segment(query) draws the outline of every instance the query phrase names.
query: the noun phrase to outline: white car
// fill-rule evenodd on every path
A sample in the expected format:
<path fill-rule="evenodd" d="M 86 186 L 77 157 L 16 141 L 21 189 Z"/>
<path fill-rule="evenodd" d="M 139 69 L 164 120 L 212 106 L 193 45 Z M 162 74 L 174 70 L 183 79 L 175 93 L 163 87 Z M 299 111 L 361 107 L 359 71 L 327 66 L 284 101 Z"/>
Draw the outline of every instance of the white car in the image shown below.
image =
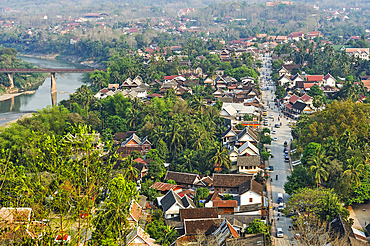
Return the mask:
<path fill-rule="evenodd" d="M 273 129 L 272 134 L 276 134 L 276 131 L 274 130 Z"/>
<path fill-rule="evenodd" d="M 276 136 L 274 139 L 273 137 L 273 141 L 278 141 L 278 138 Z"/>
<path fill-rule="evenodd" d="M 282 228 L 277 228 L 277 237 L 279 238 L 283 238 L 284 236 Z"/>

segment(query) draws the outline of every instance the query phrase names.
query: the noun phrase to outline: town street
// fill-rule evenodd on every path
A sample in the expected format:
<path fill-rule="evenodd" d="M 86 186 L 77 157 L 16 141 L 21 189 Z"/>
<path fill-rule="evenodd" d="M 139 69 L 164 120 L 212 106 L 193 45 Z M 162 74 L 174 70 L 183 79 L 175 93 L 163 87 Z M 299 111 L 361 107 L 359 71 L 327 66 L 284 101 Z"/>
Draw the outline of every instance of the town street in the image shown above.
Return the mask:
<path fill-rule="evenodd" d="M 273 100 L 275 96 L 273 92 L 275 88 L 274 86 L 269 86 L 269 90 L 263 90 L 262 95 L 265 106 L 270 105 L 270 106 L 267 112 L 268 124 L 269 129 L 277 131 L 270 136 L 273 138 L 277 137 L 277 141 L 273 141 L 271 144 L 267 146 L 274 158 L 270 158 L 269 165 L 274 167 L 274 171 L 268 171 L 272 180 L 271 186 L 272 194 L 272 206 L 275 206 L 273 227 L 275 227 L 275 233 L 277 228 L 282 228 L 284 235 L 284 239 L 290 240 L 292 235 L 291 231 L 288 230 L 291 225 L 291 219 L 280 215 L 279 221 L 277 221 L 278 216 L 277 207 L 278 207 L 277 198 L 278 193 L 284 193 L 284 204 L 290 196 L 284 192 L 284 184 L 287 180 L 287 176 L 291 173 L 289 162 L 285 162 L 284 156 L 284 141 L 287 141 L 289 146 L 291 138 L 290 129 L 288 125 L 289 119 L 282 118 L 278 121 L 279 114 L 278 109 Z M 270 65 L 271 57 L 264 57 L 262 72 L 266 74 L 271 75 L 272 70 Z M 290 245 L 287 241 L 279 239 L 277 245 Z M 281 127 L 277 128 L 276 129 L 275 124 L 279 124 L 282 123 Z M 263 85 L 267 86 L 267 80 Z M 276 180 L 276 175 L 278 175 L 278 180 Z M 270 117 L 272 113 L 273 118 Z"/>

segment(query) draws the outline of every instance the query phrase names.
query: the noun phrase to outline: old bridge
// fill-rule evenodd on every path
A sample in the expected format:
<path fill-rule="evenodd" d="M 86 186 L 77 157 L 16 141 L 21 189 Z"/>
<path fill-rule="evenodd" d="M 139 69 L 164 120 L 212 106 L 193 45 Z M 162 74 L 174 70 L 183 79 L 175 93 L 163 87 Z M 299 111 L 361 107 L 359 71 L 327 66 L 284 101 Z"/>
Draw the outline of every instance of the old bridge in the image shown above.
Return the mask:
<path fill-rule="evenodd" d="M 13 69 L 0 69 L 0 73 L 4 73 L 7 74 L 10 82 L 10 88 L 13 88 L 14 86 L 13 74 L 16 73 L 50 73 L 51 75 L 51 93 L 57 92 L 56 82 L 56 78 L 55 77 L 56 73 L 84 73 L 93 72 L 96 70 L 101 70 L 105 71 L 105 69 L 69 69 L 55 68 L 51 69 L 45 68 L 40 68 L 28 69 L 20 68 L 17 68 Z"/>

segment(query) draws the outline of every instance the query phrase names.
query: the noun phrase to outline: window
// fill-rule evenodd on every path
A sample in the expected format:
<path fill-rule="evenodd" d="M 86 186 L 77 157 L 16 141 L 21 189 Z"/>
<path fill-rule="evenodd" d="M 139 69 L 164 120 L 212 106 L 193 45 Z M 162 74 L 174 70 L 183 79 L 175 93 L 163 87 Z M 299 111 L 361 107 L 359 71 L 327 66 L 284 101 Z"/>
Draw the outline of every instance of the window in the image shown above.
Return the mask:
<path fill-rule="evenodd" d="M 145 150 L 148 150 L 148 146 L 145 146 Z"/>
<path fill-rule="evenodd" d="M 249 198 L 249 202 L 252 203 L 253 202 L 253 198 Z"/>

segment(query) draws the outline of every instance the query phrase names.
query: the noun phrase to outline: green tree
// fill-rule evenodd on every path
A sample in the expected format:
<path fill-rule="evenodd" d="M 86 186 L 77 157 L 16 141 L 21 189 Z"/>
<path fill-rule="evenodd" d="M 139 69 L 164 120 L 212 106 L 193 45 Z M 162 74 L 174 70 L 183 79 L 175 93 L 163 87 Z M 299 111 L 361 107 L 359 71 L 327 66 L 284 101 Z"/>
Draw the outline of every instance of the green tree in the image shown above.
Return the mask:
<path fill-rule="evenodd" d="M 351 159 L 347 159 L 348 164 L 347 168 L 344 172 L 345 175 L 349 175 L 350 177 L 350 181 L 353 182 L 357 189 L 359 185 L 361 185 L 360 177 L 362 177 L 364 173 L 365 169 L 364 165 L 361 160 L 359 160 L 356 156 L 355 158 L 353 155 Z"/>
<path fill-rule="evenodd" d="M 287 181 L 284 185 L 284 189 L 287 194 L 291 195 L 295 193 L 301 189 L 307 187 L 312 187 L 315 183 L 312 176 L 309 173 L 303 166 L 298 166 L 296 167 L 295 167 L 292 173 L 287 177 Z"/>
<path fill-rule="evenodd" d="M 128 215 L 130 212 L 132 202 L 137 199 L 136 185 L 132 182 L 127 180 L 121 175 L 116 178 L 112 179 L 109 185 L 109 195 L 103 203 L 101 207 L 98 211 L 97 215 L 94 220 L 94 224 L 97 228 L 95 231 L 94 238 L 98 242 L 107 238 L 108 237 L 112 237 L 116 239 L 119 243 L 125 243 L 128 232 L 125 228 L 129 228 Z"/>
<path fill-rule="evenodd" d="M 322 221 L 326 221 L 328 222 L 332 220 L 339 214 L 345 219 L 347 219 L 349 215 L 348 210 L 341 205 L 341 202 L 336 194 L 332 190 L 321 188 L 305 188 L 300 190 L 293 194 L 286 204 L 286 211 L 299 211 L 300 213 L 299 217 L 308 220 L 311 213 L 317 216 Z"/>
<path fill-rule="evenodd" d="M 281 99 L 285 96 L 286 92 L 285 88 L 282 86 L 276 86 L 276 89 L 275 94 L 277 99 Z"/>
<path fill-rule="evenodd" d="M 270 227 L 263 222 L 259 219 L 255 219 L 252 223 L 251 221 L 248 226 L 245 230 L 245 234 L 255 234 L 264 233 L 266 237 L 266 240 L 269 241 L 271 236 L 270 233 Z"/>
<path fill-rule="evenodd" d="M 312 97 L 321 96 L 323 96 L 323 92 L 320 87 L 319 85 L 315 85 L 311 87 L 307 94 Z"/>

